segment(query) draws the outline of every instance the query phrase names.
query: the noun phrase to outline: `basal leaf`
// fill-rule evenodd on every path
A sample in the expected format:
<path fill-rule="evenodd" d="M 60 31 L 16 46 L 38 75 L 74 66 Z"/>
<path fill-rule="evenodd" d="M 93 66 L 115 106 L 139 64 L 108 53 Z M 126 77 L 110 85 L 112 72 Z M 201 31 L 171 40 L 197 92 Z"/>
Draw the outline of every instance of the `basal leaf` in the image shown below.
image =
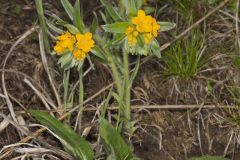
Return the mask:
<path fill-rule="evenodd" d="M 103 118 L 100 118 L 100 135 L 106 149 L 109 154 L 110 159 L 115 160 L 130 160 L 134 157 L 131 149 L 123 139 L 119 133 L 108 121 Z"/>
<path fill-rule="evenodd" d="M 29 110 L 30 113 L 41 123 L 46 126 L 56 134 L 61 142 L 64 146 L 66 150 L 67 151 L 77 159 L 80 160 L 93 160 L 93 152 L 91 148 L 89 143 L 81 137 L 68 125 L 61 122 L 48 114 L 44 112 L 33 110 Z"/>

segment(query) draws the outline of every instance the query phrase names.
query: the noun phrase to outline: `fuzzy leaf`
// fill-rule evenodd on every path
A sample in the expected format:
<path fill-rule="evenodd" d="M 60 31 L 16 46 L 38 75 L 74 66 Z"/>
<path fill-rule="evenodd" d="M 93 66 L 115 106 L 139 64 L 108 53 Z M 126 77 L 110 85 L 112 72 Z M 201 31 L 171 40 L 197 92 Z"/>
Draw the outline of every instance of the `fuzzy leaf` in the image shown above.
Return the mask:
<path fill-rule="evenodd" d="M 176 24 L 175 23 L 167 22 L 158 22 L 158 23 L 161 27 L 159 31 L 160 32 L 167 31 L 172 29 L 175 28 Z"/>
<path fill-rule="evenodd" d="M 70 33 L 71 32 L 73 34 L 75 34 L 79 32 L 78 28 L 77 28 L 73 25 L 69 24 L 65 24 L 64 27 L 66 27 Z"/>
<path fill-rule="evenodd" d="M 71 3 L 67 0 L 61 0 L 62 5 L 67 13 L 71 20 L 73 20 L 74 8 Z"/>
<path fill-rule="evenodd" d="M 94 34 L 96 32 L 98 25 L 99 25 L 97 16 L 95 12 L 93 12 L 94 15 L 92 23 L 90 27 L 90 32 Z"/>
<path fill-rule="evenodd" d="M 108 159 L 115 160 L 130 160 L 134 157 L 131 149 L 123 139 L 117 130 L 106 120 L 102 118 L 100 118 L 100 135 L 104 145 L 107 150 L 108 155 L 109 153 Z"/>
<path fill-rule="evenodd" d="M 137 10 L 135 2 L 135 0 L 122 0 L 122 3 L 126 11 L 126 14 L 130 16 L 135 16 L 137 14 Z"/>
<path fill-rule="evenodd" d="M 91 51 L 96 57 L 97 60 L 104 63 L 109 63 L 107 57 L 105 55 L 104 51 L 97 46 L 95 46 Z"/>
<path fill-rule="evenodd" d="M 123 21 L 120 19 L 122 19 L 118 13 L 116 12 L 111 3 L 108 2 L 108 0 L 100 0 L 103 5 L 105 6 L 107 11 L 112 18 L 113 20 L 118 21 Z"/>
<path fill-rule="evenodd" d="M 77 159 L 82 160 L 93 160 L 93 152 L 91 148 L 89 143 L 77 134 L 69 125 L 65 124 L 64 124 L 55 118 L 44 112 L 33 110 L 29 110 L 30 113 L 41 123 L 46 126 L 56 134 L 61 142 L 64 146 L 66 150 L 67 151 Z"/>
<path fill-rule="evenodd" d="M 81 33 L 83 33 L 85 27 L 82 16 L 81 17 L 80 8 L 80 4 L 79 0 L 76 0 L 74 7 L 73 18 L 74 25 L 76 26 Z"/>
<path fill-rule="evenodd" d="M 125 30 L 132 24 L 129 22 L 116 22 L 116 23 L 104 25 L 102 26 L 105 31 L 107 32 L 116 33 L 125 33 Z"/>

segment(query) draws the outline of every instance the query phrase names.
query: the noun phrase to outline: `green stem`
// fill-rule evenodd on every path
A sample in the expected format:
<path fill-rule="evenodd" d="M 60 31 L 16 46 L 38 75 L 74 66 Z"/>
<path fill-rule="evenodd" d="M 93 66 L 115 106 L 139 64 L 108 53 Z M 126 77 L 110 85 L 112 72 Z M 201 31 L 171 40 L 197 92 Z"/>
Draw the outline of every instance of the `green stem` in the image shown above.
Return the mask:
<path fill-rule="evenodd" d="M 118 72 L 117 68 L 113 60 L 113 59 L 112 55 L 109 56 L 110 60 L 110 65 L 113 75 L 114 80 L 117 88 L 118 93 L 121 94 L 122 93 L 122 89 L 121 85 L 122 85 L 119 73 Z"/>
<path fill-rule="evenodd" d="M 83 77 L 83 70 L 81 66 L 81 69 L 79 71 L 79 104 L 80 104 L 78 116 L 79 116 L 78 119 L 78 127 L 79 133 L 81 133 L 82 119 L 83 107 L 82 103 L 83 105 L 84 97 L 84 92 Z"/>
<path fill-rule="evenodd" d="M 129 128 L 130 127 L 131 115 L 130 100 L 131 96 L 130 98 L 130 92 L 131 88 L 129 74 L 129 59 L 128 54 L 125 50 L 124 53 L 123 57 L 124 65 L 124 80 L 125 84 L 124 89 L 125 90 L 124 93 L 124 100 L 125 112 L 124 110 L 125 114 L 126 124 Z"/>
<path fill-rule="evenodd" d="M 111 53 L 107 51 L 110 63 L 109 64 L 111 68 L 113 74 L 113 78 L 116 85 L 118 94 L 120 99 L 118 101 L 118 115 L 116 128 L 118 129 L 119 127 L 120 122 L 121 114 L 124 109 L 123 106 L 124 108 L 122 101 L 124 92 L 124 88 L 122 87 L 121 72 L 120 74 L 117 68 Z"/>
<path fill-rule="evenodd" d="M 66 112 L 67 106 L 67 99 L 68 95 L 69 83 L 70 69 L 65 69 L 64 72 L 64 77 L 63 81 L 64 87 L 64 108 Z"/>

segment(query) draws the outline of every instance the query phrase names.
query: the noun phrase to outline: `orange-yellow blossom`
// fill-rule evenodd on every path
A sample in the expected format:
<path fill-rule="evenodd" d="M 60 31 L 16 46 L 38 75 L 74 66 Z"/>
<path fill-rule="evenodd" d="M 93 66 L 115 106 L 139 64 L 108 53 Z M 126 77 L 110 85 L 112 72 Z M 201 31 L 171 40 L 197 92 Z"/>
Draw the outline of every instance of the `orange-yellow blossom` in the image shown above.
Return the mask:
<path fill-rule="evenodd" d="M 76 41 L 75 37 L 68 32 L 66 32 L 61 35 L 57 37 L 58 42 L 57 40 L 55 47 L 54 45 L 54 50 L 57 54 L 61 54 L 65 51 L 67 50 L 72 51 L 73 51 L 74 47 L 74 45 Z"/>

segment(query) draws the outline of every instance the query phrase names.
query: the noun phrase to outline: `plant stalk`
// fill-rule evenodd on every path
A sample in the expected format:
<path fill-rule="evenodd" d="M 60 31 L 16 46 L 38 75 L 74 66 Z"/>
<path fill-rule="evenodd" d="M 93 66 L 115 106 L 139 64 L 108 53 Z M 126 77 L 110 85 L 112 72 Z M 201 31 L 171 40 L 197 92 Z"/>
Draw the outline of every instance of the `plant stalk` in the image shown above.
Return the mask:
<path fill-rule="evenodd" d="M 81 133 L 82 119 L 82 115 L 83 111 L 84 107 L 83 109 L 84 96 L 84 92 L 83 77 L 83 68 L 81 67 L 79 71 L 79 103 L 80 107 L 79 105 L 78 121 L 78 129 L 79 133 Z"/>
<path fill-rule="evenodd" d="M 63 81 L 64 87 L 64 109 L 66 112 L 67 108 L 67 99 L 68 95 L 69 83 L 70 69 L 65 69 L 64 72 L 64 77 Z"/>
<path fill-rule="evenodd" d="M 124 70 L 124 85 L 125 83 L 124 90 L 124 111 L 127 128 L 127 129 L 131 129 L 131 108 L 130 101 L 131 97 L 130 93 L 131 87 L 129 75 L 129 57 L 127 52 L 125 50 L 123 54 Z"/>

